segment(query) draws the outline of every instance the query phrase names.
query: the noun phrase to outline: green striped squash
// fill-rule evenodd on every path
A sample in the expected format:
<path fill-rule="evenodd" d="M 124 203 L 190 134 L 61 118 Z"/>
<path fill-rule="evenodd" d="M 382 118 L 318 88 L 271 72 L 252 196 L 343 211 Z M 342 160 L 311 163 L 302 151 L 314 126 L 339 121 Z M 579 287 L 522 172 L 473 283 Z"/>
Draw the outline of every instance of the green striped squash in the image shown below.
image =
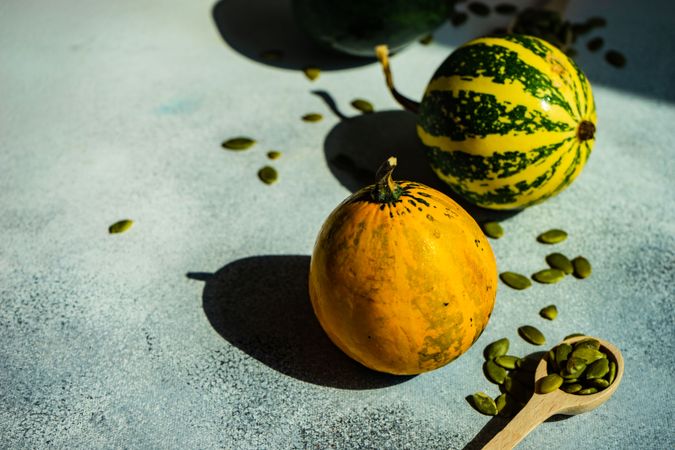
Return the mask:
<path fill-rule="evenodd" d="M 538 38 L 521 35 L 506 35 L 497 37 L 484 37 L 470 41 L 453 52 L 437 70 L 427 88 L 419 110 L 418 135 L 427 148 L 427 153 L 434 171 L 458 193 L 474 204 L 491 209 L 521 209 L 540 202 L 557 194 L 570 184 L 580 173 L 592 150 L 596 125 L 596 110 L 589 82 L 573 61 L 558 49 Z"/>

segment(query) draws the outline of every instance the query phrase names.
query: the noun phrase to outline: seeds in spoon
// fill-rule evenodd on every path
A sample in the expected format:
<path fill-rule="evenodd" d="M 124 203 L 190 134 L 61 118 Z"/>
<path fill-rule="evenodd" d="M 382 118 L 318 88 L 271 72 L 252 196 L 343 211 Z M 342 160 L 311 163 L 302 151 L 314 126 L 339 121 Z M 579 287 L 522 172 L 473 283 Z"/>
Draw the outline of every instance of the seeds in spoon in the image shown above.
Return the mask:
<path fill-rule="evenodd" d="M 544 334 L 536 328 L 532 326 L 526 325 L 518 328 L 518 332 L 520 336 L 528 342 L 534 345 L 543 345 L 546 340 Z"/>
<path fill-rule="evenodd" d="M 529 288 L 532 284 L 530 280 L 526 277 L 520 274 L 512 272 L 502 272 L 500 275 L 500 279 L 506 284 L 510 287 L 517 290 L 523 290 Z"/>
<path fill-rule="evenodd" d="M 603 378 L 609 371 L 609 360 L 605 357 L 597 360 L 588 366 L 584 374 L 587 380 L 598 379 Z"/>
<path fill-rule="evenodd" d="M 560 375 L 556 374 L 549 374 L 539 380 L 538 385 L 538 393 L 544 394 L 552 392 L 556 390 L 563 385 L 563 379 Z"/>
<path fill-rule="evenodd" d="M 564 392 L 571 393 L 575 393 L 581 390 L 584 387 L 580 384 L 578 383 L 575 383 L 571 384 L 567 384 L 560 387 Z"/>
<path fill-rule="evenodd" d="M 590 388 L 585 388 L 581 390 L 578 391 L 577 394 L 582 395 L 588 395 L 593 394 L 598 392 L 598 388 L 594 387 L 588 387 Z"/>
<path fill-rule="evenodd" d="M 609 370 L 607 375 L 607 379 L 609 383 L 610 384 L 614 382 L 616 374 L 616 363 L 610 360 L 609 365 Z"/>
<path fill-rule="evenodd" d="M 541 309 L 540 312 L 541 317 L 542 317 L 549 320 L 554 320 L 557 316 L 558 312 L 556 306 L 554 305 L 550 305 Z"/>
<path fill-rule="evenodd" d="M 581 333 L 573 333 L 564 337 L 564 340 L 570 339 L 571 338 L 585 336 L 585 334 Z"/>
<path fill-rule="evenodd" d="M 556 229 L 551 229 L 539 235 L 537 239 L 540 243 L 549 244 L 556 244 L 563 241 L 567 238 L 567 234 L 564 230 Z"/>

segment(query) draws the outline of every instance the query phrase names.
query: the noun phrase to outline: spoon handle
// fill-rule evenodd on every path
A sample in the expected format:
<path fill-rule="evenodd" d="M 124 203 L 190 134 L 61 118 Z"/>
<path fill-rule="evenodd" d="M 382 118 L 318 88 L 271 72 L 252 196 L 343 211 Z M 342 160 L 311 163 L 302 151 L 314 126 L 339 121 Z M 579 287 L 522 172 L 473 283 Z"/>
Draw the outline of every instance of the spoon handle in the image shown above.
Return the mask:
<path fill-rule="evenodd" d="M 545 395 L 540 395 L 535 393 L 522 410 L 497 434 L 483 447 L 483 450 L 495 450 L 512 449 L 516 445 L 531 431 L 545 420 L 554 414 L 556 409 L 555 402 L 551 402 Z"/>

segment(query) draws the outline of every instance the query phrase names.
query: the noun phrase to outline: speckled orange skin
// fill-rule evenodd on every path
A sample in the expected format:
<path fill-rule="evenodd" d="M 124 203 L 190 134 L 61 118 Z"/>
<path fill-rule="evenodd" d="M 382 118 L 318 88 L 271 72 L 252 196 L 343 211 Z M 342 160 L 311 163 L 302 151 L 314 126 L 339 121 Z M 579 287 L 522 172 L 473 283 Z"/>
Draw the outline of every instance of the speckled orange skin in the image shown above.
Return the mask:
<path fill-rule="evenodd" d="M 486 326 L 494 305 L 497 283 L 496 261 L 487 239 L 471 216 L 446 195 L 424 185 L 402 181 L 399 185 L 405 193 L 394 203 L 378 203 L 371 198 L 372 186 L 355 193 L 336 208 L 326 220 L 317 239 L 311 261 L 309 280 L 310 297 L 316 316 L 331 340 L 349 356 L 371 369 L 394 374 L 418 374 L 444 366 L 462 354 L 474 343 Z"/>

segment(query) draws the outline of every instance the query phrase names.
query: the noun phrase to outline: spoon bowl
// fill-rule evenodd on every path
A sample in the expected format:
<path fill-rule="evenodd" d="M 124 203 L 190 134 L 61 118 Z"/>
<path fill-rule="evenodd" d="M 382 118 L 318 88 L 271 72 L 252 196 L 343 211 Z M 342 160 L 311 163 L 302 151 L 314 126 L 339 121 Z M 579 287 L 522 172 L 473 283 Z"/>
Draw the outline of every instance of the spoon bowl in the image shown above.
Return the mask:
<path fill-rule="evenodd" d="M 543 394 L 538 393 L 536 388 L 532 396 L 520 412 L 486 445 L 484 449 L 497 449 L 512 448 L 525 437 L 528 433 L 545 420 L 556 414 L 575 415 L 590 411 L 604 403 L 613 395 L 622 379 L 624 371 L 624 361 L 619 349 L 607 341 L 591 336 L 578 336 L 561 341 L 561 343 L 573 344 L 581 340 L 591 338 L 596 339 L 600 344 L 600 349 L 605 352 L 610 360 L 616 362 L 616 375 L 614 381 L 606 388 L 594 394 L 582 395 L 567 393 L 559 389 L 549 393 Z M 548 374 L 548 351 L 538 364 L 535 373 L 535 386 L 539 386 L 539 381 Z"/>

